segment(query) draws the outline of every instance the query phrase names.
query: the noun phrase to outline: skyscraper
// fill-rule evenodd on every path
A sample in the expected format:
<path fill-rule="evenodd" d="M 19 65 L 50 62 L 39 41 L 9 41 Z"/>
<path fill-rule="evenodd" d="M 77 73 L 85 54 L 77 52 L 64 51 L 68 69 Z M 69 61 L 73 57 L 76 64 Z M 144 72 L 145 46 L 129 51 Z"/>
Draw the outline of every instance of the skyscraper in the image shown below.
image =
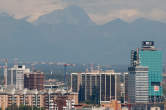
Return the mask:
<path fill-rule="evenodd" d="M 142 44 L 142 49 L 132 50 L 131 55 L 131 67 L 129 67 L 129 81 L 133 80 L 136 83 L 141 82 L 140 85 L 141 83 L 143 84 L 139 86 L 142 87 L 146 86 L 147 82 L 146 81 L 146 73 L 147 71 L 148 81 L 148 96 L 149 102 L 157 102 L 161 101 L 162 95 L 163 95 L 161 83 L 162 81 L 162 52 L 154 47 L 154 42 L 152 41 L 143 41 Z M 128 90 L 131 92 L 129 98 L 129 103 L 132 99 L 131 97 L 131 93 L 132 93 L 137 93 L 139 91 L 136 91 L 139 87 L 135 85 L 135 91 L 132 92 L 130 90 L 132 85 L 131 83 L 127 83 L 129 84 Z M 145 91 L 147 90 L 144 90 L 145 94 L 146 93 Z M 139 94 L 141 94 L 140 91 Z M 141 75 L 142 73 L 142 76 L 140 76 Z M 144 81 L 143 79 L 144 76 Z M 134 72 L 134 76 L 133 74 Z M 139 74 L 139 77 L 138 76 Z M 135 79 L 136 78 L 138 79 Z M 141 98 L 141 95 L 140 96 Z"/>

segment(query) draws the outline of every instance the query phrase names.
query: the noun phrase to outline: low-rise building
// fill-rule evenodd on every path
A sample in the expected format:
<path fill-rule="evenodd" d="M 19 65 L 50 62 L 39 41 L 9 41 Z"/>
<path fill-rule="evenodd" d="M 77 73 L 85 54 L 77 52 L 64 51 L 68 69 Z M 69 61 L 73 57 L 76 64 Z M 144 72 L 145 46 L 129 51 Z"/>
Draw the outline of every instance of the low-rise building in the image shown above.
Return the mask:
<path fill-rule="evenodd" d="M 0 108 L 6 109 L 6 108 L 10 106 L 15 105 L 19 107 L 20 105 L 24 105 L 33 107 L 44 108 L 46 110 L 53 110 L 59 108 L 63 108 L 63 110 L 69 110 L 66 108 L 74 108 L 75 105 L 78 104 L 78 94 L 70 92 L 67 92 L 63 91 L 63 92 L 47 90 L 42 91 L 34 90 L 28 90 L 26 89 L 22 90 L 18 90 L 14 89 L 12 90 L 1 90 L 0 93 Z M 60 105 L 61 101 L 63 101 L 64 104 Z"/>

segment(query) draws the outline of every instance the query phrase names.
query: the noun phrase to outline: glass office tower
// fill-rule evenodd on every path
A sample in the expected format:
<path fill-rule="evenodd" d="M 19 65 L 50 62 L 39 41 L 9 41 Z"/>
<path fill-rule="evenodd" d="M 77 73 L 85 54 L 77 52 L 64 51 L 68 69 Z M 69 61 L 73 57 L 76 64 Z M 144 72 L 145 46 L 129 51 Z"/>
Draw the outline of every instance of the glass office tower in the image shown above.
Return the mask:
<path fill-rule="evenodd" d="M 131 65 L 129 66 L 134 67 L 138 66 L 147 67 L 148 69 L 148 90 L 149 102 L 158 102 L 162 100 L 162 98 L 163 92 L 161 83 L 162 81 L 162 52 L 154 47 L 154 42 L 152 41 L 143 41 L 142 44 L 142 49 L 132 50 L 131 55 Z M 130 74 L 130 69 L 129 72 Z"/>
<path fill-rule="evenodd" d="M 144 41 L 142 45 L 142 49 L 139 52 L 139 64 L 142 66 L 148 66 L 148 71 L 149 69 L 148 73 L 149 79 L 149 100 L 153 102 L 156 101 L 160 101 L 162 94 L 163 96 L 161 83 L 162 81 L 162 53 L 161 51 L 154 48 L 154 43 L 152 42 L 146 42 Z"/>

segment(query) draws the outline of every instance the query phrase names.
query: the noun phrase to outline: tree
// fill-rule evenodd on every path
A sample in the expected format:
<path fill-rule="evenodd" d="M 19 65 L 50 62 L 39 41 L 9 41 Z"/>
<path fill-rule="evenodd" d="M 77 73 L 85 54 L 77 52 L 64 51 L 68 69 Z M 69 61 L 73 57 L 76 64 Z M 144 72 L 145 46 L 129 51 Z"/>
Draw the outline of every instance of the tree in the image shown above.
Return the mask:
<path fill-rule="evenodd" d="M 32 106 L 22 105 L 21 104 L 18 108 L 18 106 L 14 104 L 10 106 L 5 110 L 32 110 Z M 33 110 L 44 110 L 44 108 L 40 108 L 35 106 L 33 106 Z M 1 109 L 0 108 L 0 110 L 1 110 Z"/>

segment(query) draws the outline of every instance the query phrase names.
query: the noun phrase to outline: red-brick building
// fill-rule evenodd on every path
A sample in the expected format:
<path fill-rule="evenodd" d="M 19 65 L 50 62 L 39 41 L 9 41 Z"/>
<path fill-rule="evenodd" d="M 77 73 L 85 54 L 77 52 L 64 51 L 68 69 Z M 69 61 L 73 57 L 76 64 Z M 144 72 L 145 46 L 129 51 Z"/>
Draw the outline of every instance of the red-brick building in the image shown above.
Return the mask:
<path fill-rule="evenodd" d="M 31 90 L 35 89 L 40 90 L 44 89 L 44 76 L 43 72 L 32 72 L 34 73 L 26 74 L 24 76 L 24 88 L 30 89 Z"/>

